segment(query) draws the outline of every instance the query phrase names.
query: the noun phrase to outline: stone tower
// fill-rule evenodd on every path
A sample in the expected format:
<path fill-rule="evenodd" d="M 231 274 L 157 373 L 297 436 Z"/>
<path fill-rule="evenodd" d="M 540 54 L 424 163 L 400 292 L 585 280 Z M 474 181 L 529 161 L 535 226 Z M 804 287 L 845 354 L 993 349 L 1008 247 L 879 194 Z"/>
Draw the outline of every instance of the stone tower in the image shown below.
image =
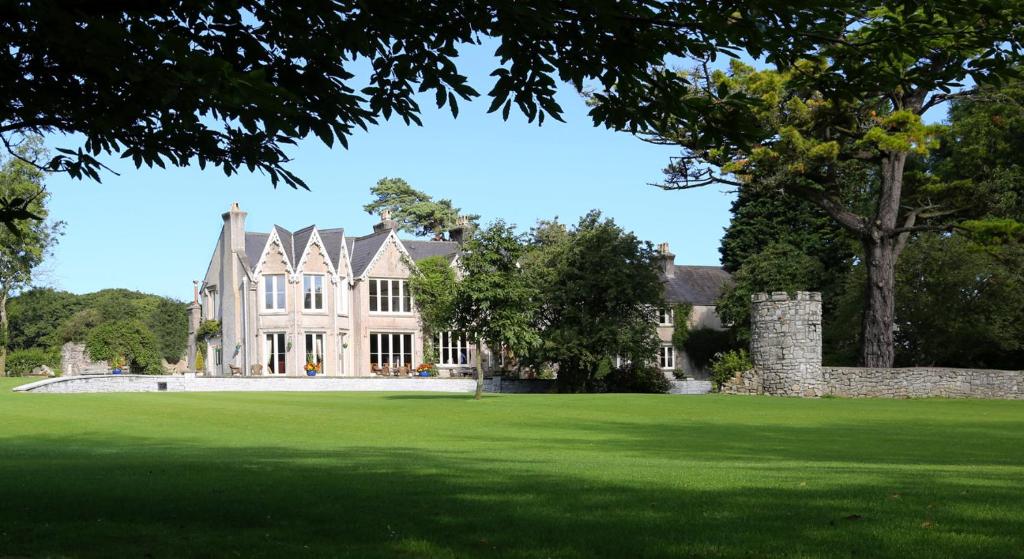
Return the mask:
<path fill-rule="evenodd" d="M 788 396 L 821 396 L 827 392 L 821 368 L 822 346 L 821 320 L 822 314 L 821 294 L 816 292 L 797 292 L 794 298 L 784 292 L 775 292 L 770 295 L 762 292 L 752 295 L 751 324 L 751 358 L 755 369 L 760 376 L 764 394 Z"/>

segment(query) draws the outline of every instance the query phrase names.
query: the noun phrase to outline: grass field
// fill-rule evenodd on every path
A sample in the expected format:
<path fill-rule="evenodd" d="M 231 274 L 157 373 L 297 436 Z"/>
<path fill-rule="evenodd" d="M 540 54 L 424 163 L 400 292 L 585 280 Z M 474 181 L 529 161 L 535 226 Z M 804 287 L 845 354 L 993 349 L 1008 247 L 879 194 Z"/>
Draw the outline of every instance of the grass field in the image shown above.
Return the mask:
<path fill-rule="evenodd" d="M 0 556 L 176 557 L 180 556 L 519 557 L 1024 557 L 1024 402 L 921 400 L 804 400 L 749 397 L 626 395 L 500 395 L 476 402 L 465 396 L 413 394 L 13 394 L 17 379 L 0 379 Z"/>

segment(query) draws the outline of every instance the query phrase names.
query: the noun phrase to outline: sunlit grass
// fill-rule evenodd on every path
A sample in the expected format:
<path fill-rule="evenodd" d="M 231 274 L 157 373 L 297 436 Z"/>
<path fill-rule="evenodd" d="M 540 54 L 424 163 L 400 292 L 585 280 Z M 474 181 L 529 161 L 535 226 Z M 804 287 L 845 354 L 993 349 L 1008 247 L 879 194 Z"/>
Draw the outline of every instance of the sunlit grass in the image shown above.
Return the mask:
<path fill-rule="evenodd" d="M 175 557 L 179 556 L 520 557 L 1024 557 L 1024 402 L 928 400 L 806 400 L 747 397 L 628 395 L 499 395 L 477 402 L 463 395 L 322 393 L 97 394 L 61 395 L 11 393 L 16 379 L 0 379 L 0 556 Z"/>

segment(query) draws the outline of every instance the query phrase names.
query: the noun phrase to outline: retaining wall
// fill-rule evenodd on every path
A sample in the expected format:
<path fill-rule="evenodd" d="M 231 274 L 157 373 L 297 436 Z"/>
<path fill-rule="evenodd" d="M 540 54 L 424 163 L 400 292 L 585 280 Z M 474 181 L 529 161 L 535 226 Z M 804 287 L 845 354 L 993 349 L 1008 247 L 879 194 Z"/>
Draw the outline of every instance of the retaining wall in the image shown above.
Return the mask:
<path fill-rule="evenodd" d="M 827 367 L 822 367 L 821 371 L 825 394 L 843 397 L 910 398 L 938 397 L 1024 400 L 1024 371 L 922 367 L 893 368 Z M 723 393 L 785 395 L 772 392 L 763 382 L 763 376 L 755 369 L 738 374 L 721 388 Z"/>
<path fill-rule="evenodd" d="M 13 390 L 21 392 L 46 393 L 149 392 L 238 392 L 261 391 L 271 392 L 396 391 L 415 391 L 469 393 L 475 392 L 475 379 L 411 378 L 404 379 L 321 377 L 314 378 L 232 377 L 205 377 L 158 375 L 105 375 L 99 376 L 60 377 L 19 386 Z"/>

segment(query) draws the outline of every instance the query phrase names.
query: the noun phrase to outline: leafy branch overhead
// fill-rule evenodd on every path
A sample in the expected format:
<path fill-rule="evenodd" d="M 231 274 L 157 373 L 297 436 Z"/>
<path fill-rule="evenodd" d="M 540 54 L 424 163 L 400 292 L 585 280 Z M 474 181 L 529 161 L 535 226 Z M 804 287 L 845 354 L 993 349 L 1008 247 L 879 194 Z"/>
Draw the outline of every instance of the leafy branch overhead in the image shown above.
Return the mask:
<path fill-rule="evenodd" d="M 423 96 L 457 116 L 460 102 L 478 97 L 458 59 L 460 48 L 491 38 L 496 42 L 490 109 L 508 119 L 513 105 L 531 121 L 563 117 L 556 98 L 558 79 L 579 89 L 599 83 L 604 102 L 590 111 L 595 122 L 620 129 L 643 129 L 667 115 L 705 115 L 708 107 L 667 94 L 654 103 L 641 102 L 645 91 L 681 92 L 687 81 L 672 72 L 658 71 L 669 56 L 714 56 L 718 49 L 746 50 L 774 61 L 780 48 L 817 39 L 797 31 L 839 22 L 841 10 L 811 2 L 765 1 L 749 7 L 746 2 L 620 2 L 613 0 L 546 0 L 524 3 L 517 0 L 388 2 L 296 0 L 243 0 L 236 2 L 187 2 L 180 0 L 156 3 L 86 2 L 5 2 L 0 9 L 0 83 L 0 137 L 31 133 L 81 136 L 81 147 L 59 149 L 57 156 L 37 163 L 48 170 L 99 180 L 104 156 L 118 155 L 138 166 L 216 166 L 229 176 L 243 170 L 264 172 L 273 183 L 306 188 L 304 181 L 288 169 L 288 149 L 300 139 L 313 135 L 327 145 L 347 145 L 352 134 L 396 116 L 407 124 L 419 124 Z"/>

